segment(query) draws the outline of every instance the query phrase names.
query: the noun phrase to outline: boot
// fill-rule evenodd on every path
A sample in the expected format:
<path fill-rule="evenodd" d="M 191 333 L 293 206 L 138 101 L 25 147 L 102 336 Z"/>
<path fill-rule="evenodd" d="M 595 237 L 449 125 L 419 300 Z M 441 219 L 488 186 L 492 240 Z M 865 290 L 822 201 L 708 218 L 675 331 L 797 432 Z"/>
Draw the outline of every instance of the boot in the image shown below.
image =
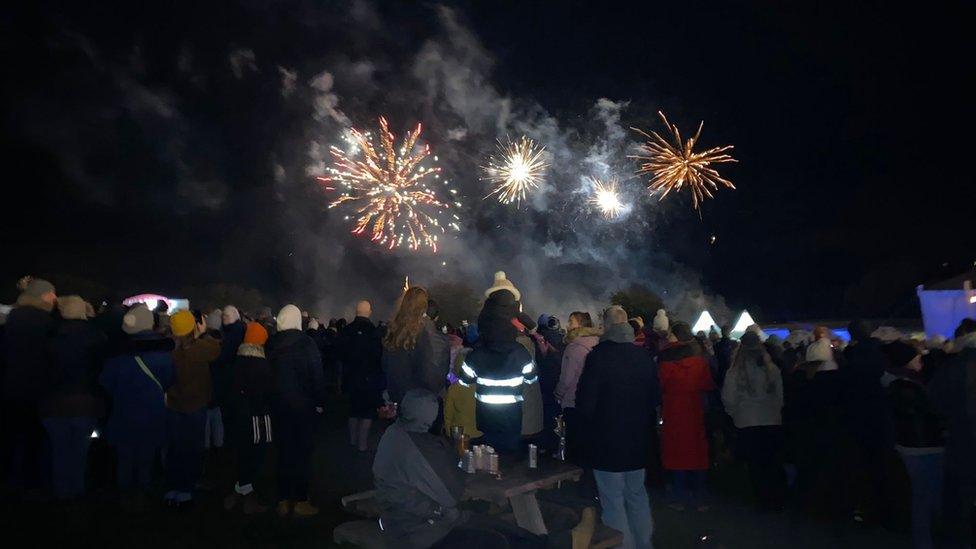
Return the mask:
<path fill-rule="evenodd" d="M 276 511 L 279 517 L 285 518 L 291 513 L 294 502 L 289 500 L 283 500 L 278 502 L 276 509 Z"/>
<path fill-rule="evenodd" d="M 297 503 L 294 508 L 294 514 L 299 517 L 311 517 L 317 515 L 319 512 L 318 508 L 314 506 L 307 500 L 302 501 Z"/>
<path fill-rule="evenodd" d="M 243 512 L 245 515 L 260 514 L 264 513 L 268 511 L 268 506 L 263 505 L 259 502 L 255 493 L 252 492 L 243 497 Z"/>
<path fill-rule="evenodd" d="M 591 544 L 595 529 L 596 521 L 595 509 L 592 507 L 585 507 L 582 512 L 582 516 L 580 521 L 572 530 L 572 549 L 587 549 Z"/>

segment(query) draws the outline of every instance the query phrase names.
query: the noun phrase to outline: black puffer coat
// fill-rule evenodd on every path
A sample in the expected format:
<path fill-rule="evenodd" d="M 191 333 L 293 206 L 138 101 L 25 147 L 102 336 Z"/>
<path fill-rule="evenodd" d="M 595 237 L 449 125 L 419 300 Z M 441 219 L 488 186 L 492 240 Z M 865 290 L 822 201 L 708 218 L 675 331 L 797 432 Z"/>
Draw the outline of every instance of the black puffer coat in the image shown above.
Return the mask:
<path fill-rule="evenodd" d="M 266 357 L 264 348 L 260 345 L 244 343 L 240 346 L 233 365 L 233 374 L 232 389 L 227 400 L 227 406 L 231 408 L 235 417 L 244 418 L 256 416 L 260 417 L 271 413 L 273 403 L 277 393 L 277 383 L 270 364 Z"/>
<path fill-rule="evenodd" d="M 646 350 L 629 342 L 602 341 L 594 347 L 586 357 L 585 366 L 578 384 L 575 406 L 581 429 L 581 446 L 586 448 L 584 460 L 587 466 L 603 471 L 619 472 L 643 469 L 646 465 L 652 442 L 651 437 L 656 425 L 656 408 L 660 403 L 660 390 L 656 368 Z"/>
<path fill-rule="evenodd" d="M 924 388 L 920 383 L 906 379 L 897 379 L 888 385 L 888 395 L 895 426 L 896 442 L 898 446 L 909 448 L 933 448 L 944 447 L 945 420 L 934 408 Z"/>
<path fill-rule="evenodd" d="M 875 338 L 867 338 L 850 344 L 844 351 L 845 363 L 842 372 L 846 381 L 845 388 L 848 393 L 846 398 L 850 411 L 850 428 L 859 445 L 871 449 L 890 448 L 893 443 L 894 431 L 889 408 L 889 401 L 881 384 L 881 378 L 885 371 L 887 362 L 884 355 L 882 342 Z"/>
<path fill-rule="evenodd" d="M 382 403 L 381 393 L 385 387 L 381 363 L 382 347 L 378 330 L 368 318 L 356 317 L 341 333 L 338 340 L 339 356 L 343 366 L 343 390 L 350 398 L 351 413 L 355 417 L 370 417 Z"/>
<path fill-rule="evenodd" d="M 55 326 L 55 320 L 51 313 L 37 305 L 22 304 L 17 306 L 9 313 L 4 331 L 4 349 L 6 361 L 6 370 L 4 374 L 4 394 L 5 400 L 27 406 L 35 406 L 45 391 L 46 383 L 45 374 L 50 371 L 50 357 L 48 353 L 48 340 Z"/>
<path fill-rule="evenodd" d="M 242 320 L 222 327 L 222 331 L 220 355 L 211 365 L 211 376 L 213 387 L 213 398 L 215 406 L 223 406 L 229 394 L 233 380 L 233 374 L 232 369 L 239 347 L 242 343 L 246 329 L 246 325 Z"/>
<path fill-rule="evenodd" d="M 46 375 L 47 386 L 40 404 L 40 417 L 101 417 L 104 412 L 98 381 L 103 366 L 106 338 L 91 322 L 84 320 L 63 320 L 52 335 L 49 344 L 50 358 Z"/>
<path fill-rule="evenodd" d="M 307 412 L 315 407 L 323 404 L 325 399 L 325 387 L 319 351 L 313 340 L 301 330 L 293 329 L 278 332 L 268 341 L 267 352 L 277 384 L 279 404 L 295 412 Z"/>

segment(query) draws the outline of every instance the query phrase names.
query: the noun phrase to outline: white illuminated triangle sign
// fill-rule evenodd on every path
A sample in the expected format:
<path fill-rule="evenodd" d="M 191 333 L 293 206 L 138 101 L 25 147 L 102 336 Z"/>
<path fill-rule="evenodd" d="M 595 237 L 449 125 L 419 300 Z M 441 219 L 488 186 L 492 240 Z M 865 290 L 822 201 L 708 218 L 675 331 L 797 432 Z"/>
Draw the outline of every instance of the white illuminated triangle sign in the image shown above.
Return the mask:
<path fill-rule="evenodd" d="M 747 310 L 743 310 L 735 322 L 730 335 L 735 338 L 741 337 L 745 332 L 748 327 L 756 323 Z"/>
<path fill-rule="evenodd" d="M 707 335 L 714 325 L 715 329 L 720 329 L 713 318 L 707 310 L 704 310 L 700 315 L 692 327 L 692 334 L 697 334 L 704 331 Z"/>

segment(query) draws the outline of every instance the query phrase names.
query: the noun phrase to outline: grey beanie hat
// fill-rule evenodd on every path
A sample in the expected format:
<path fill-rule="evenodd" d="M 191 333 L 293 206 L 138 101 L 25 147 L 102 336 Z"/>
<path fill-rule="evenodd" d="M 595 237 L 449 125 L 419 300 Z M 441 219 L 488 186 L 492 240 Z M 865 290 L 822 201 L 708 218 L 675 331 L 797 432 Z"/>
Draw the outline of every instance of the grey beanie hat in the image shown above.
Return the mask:
<path fill-rule="evenodd" d="M 222 326 L 222 313 L 221 309 L 215 309 L 206 315 L 206 325 L 208 330 L 214 330 L 219 331 Z"/>
<path fill-rule="evenodd" d="M 39 298 L 48 293 L 55 293 L 55 286 L 47 280 L 25 276 L 18 283 L 17 287 L 25 294 L 32 297 Z"/>
<path fill-rule="evenodd" d="M 154 326 L 154 318 L 153 314 L 144 303 L 139 303 L 132 307 L 123 317 L 122 328 L 125 333 L 131 335 L 152 330 Z"/>

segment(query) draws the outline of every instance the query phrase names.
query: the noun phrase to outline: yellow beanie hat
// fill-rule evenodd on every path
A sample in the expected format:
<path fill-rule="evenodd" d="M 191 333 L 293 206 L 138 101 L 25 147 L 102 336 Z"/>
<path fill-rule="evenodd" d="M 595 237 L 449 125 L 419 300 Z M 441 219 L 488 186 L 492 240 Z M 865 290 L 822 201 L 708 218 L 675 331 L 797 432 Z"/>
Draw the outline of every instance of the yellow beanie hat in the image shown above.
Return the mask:
<path fill-rule="evenodd" d="M 195 318 L 192 313 L 186 310 L 181 310 L 170 317 L 170 327 L 173 334 L 178 337 L 184 336 L 190 334 L 193 330 L 196 323 Z"/>

